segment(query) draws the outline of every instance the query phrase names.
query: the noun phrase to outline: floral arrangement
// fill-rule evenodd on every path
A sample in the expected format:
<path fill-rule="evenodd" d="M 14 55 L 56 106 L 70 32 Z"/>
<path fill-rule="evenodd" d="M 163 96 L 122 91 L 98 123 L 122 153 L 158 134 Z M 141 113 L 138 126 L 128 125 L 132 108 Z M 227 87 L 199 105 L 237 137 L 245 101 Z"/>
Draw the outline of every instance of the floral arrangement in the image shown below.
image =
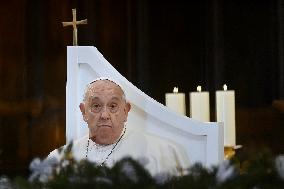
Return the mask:
<path fill-rule="evenodd" d="M 0 189 L 61 189 L 66 188 L 70 189 L 109 188 L 147 188 L 151 189 L 156 188 L 166 189 L 179 188 L 222 189 L 228 188 L 233 189 L 280 189 L 284 189 L 284 156 L 279 156 L 275 158 L 266 153 L 261 153 L 256 155 L 248 160 L 240 161 L 235 158 L 229 161 L 225 161 L 221 164 L 217 166 L 209 168 L 205 168 L 200 164 L 195 164 L 187 170 L 187 174 L 179 177 L 170 177 L 166 174 L 162 174 L 152 177 L 147 170 L 144 169 L 142 164 L 130 158 L 126 158 L 116 163 L 113 167 L 99 166 L 85 160 L 77 162 L 72 158 L 72 155 L 69 150 L 61 161 L 50 159 L 42 160 L 38 159 L 34 159 L 30 165 L 31 173 L 30 177 L 27 179 L 20 177 L 10 179 L 4 176 L 0 177 Z"/>

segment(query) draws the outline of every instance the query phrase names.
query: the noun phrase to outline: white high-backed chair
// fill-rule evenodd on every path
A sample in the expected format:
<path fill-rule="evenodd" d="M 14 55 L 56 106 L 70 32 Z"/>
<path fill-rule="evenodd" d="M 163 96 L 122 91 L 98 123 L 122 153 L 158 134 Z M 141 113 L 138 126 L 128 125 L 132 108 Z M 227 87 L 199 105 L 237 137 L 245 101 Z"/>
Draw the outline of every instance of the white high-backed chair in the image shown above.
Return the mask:
<path fill-rule="evenodd" d="M 179 115 L 160 103 L 148 96 L 136 87 L 118 72 L 102 55 L 95 47 L 89 46 L 71 46 L 67 48 L 67 75 L 66 98 L 66 137 L 67 143 L 84 135 L 88 132 L 88 128 L 86 124 L 83 120 L 80 112 L 79 105 L 83 98 L 84 91 L 87 84 L 98 77 L 109 77 L 115 79 L 121 84 L 125 91 L 127 99 L 131 104 L 132 108 L 129 114 L 127 124 L 136 129 L 142 129 L 148 132 L 168 139 L 174 142 L 185 151 L 191 163 L 199 162 L 206 166 L 217 164 L 222 161 L 224 157 L 223 132 L 223 127 L 221 123 L 211 122 L 200 122 L 187 117 Z"/>

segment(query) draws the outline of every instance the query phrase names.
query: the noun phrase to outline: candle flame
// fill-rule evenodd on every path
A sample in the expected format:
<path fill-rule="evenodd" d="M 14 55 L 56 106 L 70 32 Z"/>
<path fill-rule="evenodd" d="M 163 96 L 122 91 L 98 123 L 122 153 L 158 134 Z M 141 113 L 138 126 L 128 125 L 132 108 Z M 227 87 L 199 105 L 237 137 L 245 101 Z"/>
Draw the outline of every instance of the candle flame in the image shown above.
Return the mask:
<path fill-rule="evenodd" d="M 223 86 L 223 90 L 226 91 L 227 91 L 227 85 L 225 83 Z"/>
<path fill-rule="evenodd" d="M 202 87 L 201 86 L 197 86 L 197 91 L 200 92 L 202 91 Z"/>
<path fill-rule="evenodd" d="M 178 93 L 178 87 L 174 87 L 173 92 L 174 93 Z"/>

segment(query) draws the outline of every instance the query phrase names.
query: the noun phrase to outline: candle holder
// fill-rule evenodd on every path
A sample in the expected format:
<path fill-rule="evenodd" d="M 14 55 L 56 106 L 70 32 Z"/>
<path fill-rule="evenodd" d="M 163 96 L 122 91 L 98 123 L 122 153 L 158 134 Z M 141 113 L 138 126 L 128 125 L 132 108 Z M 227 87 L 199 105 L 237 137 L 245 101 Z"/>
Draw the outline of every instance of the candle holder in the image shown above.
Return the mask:
<path fill-rule="evenodd" d="M 231 159 L 235 156 L 236 152 L 236 150 L 242 148 L 242 145 L 238 145 L 234 146 L 225 146 L 224 149 L 224 157 L 226 160 L 230 160 Z"/>

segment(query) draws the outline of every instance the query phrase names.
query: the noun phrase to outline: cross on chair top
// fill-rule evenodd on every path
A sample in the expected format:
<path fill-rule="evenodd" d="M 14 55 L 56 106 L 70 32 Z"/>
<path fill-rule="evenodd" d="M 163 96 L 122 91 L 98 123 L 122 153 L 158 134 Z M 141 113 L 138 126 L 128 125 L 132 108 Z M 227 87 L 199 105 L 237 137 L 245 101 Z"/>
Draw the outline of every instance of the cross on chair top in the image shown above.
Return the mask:
<path fill-rule="evenodd" d="M 73 26 L 73 46 L 77 46 L 78 45 L 77 34 L 77 25 L 80 25 L 87 24 L 87 19 L 77 21 L 76 18 L 76 9 L 72 9 L 73 21 L 71 22 L 62 22 L 63 26 L 64 27 L 69 26 Z"/>

